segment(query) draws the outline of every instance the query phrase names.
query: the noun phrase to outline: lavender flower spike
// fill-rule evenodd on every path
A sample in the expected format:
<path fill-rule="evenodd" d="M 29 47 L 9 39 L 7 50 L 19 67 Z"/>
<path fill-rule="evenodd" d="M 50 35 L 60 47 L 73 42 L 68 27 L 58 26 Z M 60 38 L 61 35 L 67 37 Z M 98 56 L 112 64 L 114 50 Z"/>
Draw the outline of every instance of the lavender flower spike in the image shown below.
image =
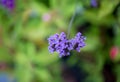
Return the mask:
<path fill-rule="evenodd" d="M 79 50 L 85 46 L 85 42 L 84 42 L 86 38 L 83 36 L 82 36 L 80 32 L 77 33 L 75 37 L 75 38 L 68 40 L 65 33 L 63 31 L 61 34 L 57 34 L 53 35 L 48 38 L 49 45 L 48 50 L 49 48 L 50 53 L 56 52 L 60 54 L 59 55 L 60 57 L 70 55 L 70 51 L 73 50 L 75 50 L 79 52 L 81 51 Z"/>
<path fill-rule="evenodd" d="M 72 45 L 67 38 L 65 33 L 63 32 L 60 34 L 56 34 L 52 36 L 49 38 L 48 39 L 49 43 L 49 47 L 48 48 L 51 53 L 56 52 L 54 51 L 58 52 L 60 57 L 70 55 L 70 50 L 74 49 L 73 48 Z"/>

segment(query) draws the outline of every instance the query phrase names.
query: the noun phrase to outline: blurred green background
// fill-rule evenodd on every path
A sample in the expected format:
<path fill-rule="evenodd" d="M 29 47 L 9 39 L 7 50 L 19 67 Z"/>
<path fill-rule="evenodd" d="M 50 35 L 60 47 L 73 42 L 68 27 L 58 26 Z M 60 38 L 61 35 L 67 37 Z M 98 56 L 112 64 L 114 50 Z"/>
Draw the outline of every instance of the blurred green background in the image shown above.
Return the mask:
<path fill-rule="evenodd" d="M 13 0 L 12 4 L 15 5 L 11 8 L 11 6 L 3 4 L 0 0 L 0 82 L 120 82 L 120 0 L 62 0 Z M 86 42 L 86 46 L 82 49 L 80 53 L 75 52 L 77 51 L 72 51 L 70 56 L 59 58 L 58 53 L 50 54 L 48 50 L 48 43 L 47 38 L 52 35 L 56 33 L 65 32 L 67 33 L 69 23 L 73 14 L 75 12 L 75 18 L 73 22 L 70 34 L 70 37 L 74 37 L 77 32 L 81 32 L 87 38 Z M 3 0 L 8 2 L 12 0 Z"/>

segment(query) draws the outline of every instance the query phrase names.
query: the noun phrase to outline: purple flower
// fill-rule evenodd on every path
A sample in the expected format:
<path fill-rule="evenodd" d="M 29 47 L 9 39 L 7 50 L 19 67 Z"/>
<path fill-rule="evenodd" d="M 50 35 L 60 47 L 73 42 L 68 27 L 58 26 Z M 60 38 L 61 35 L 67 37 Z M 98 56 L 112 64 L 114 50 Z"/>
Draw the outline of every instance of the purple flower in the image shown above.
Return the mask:
<path fill-rule="evenodd" d="M 65 33 L 63 32 L 60 34 L 56 34 L 52 36 L 49 38 L 48 39 L 49 43 L 49 47 L 48 48 L 51 53 L 56 52 L 54 51 L 58 52 L 60 57 L 68 55 L 70 55 L 70 50 L 74 49 L 73 48 L 72 44 L 71 44 L 67 38 Z"/>
<path fill-rule="evenodd" d="M 87 39 L 83 36 L 82 35 L 80 32 L 78 32 L 75 37 L 76 38 L 71 39 L 71 44 L 72 42 L 73 47 L 76 51 L 80 52 L 80 49 L 84 47 L 85 46 L 85 42 L 83 42 Z"/>
<path fill-rule="evenodd" d="M 85 41 L 84 43 L 85 38 L 86 37 L 82 36 L 80 32 L 76 34 L 75 38 L 68 40 L 65 33 L 63 31 L 61 34 L 57 34 L 53 35 L 48 38 L 49 45 L 48 50 L 49 48 L 50 53 L 56 52 L 60 54 L 59 55 L 60 57 L 70 55 L 70 51 L 73 50 L 77 50 L 79 52 L 81 51 L 79 50 L 85 46 Z"/>
<path fill-rule="evenodd" d="M 15 6 L 15 1 L 13 0 L 0 0 L 0 5 L 1 5 L 9 10 L 12 10 L 10 11 L 14 10 Z"/>
<path fill-rule="evenodd" d="M 91 0 L 91 4 L 93 7 L 97 7 L 98 5 L 97 0 Z"/>

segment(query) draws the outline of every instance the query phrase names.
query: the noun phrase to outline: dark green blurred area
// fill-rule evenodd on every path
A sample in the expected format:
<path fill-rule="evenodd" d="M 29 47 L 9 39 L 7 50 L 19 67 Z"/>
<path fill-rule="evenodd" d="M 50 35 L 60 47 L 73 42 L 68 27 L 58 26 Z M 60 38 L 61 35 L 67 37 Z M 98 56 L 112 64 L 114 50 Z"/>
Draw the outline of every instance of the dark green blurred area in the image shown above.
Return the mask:
<path fill-rule="evenodd" d="M 120 82 L 120 77 L 119 79 L 120 73 L 120 0 L 96 0 L 96 6 L 90 2 L 93 0 L 76 0 L 77 1 L 72 0 L 15 0 L 15 8 L 13 11 L 9 11 L 0 5 L 0 78 L 0 82 Z M 70 56 L 61 58 L 60 59 L 58 53 L 50 54 L 48 50 L 48 43 L 47 38 L 55 33 L 59 33 L 63 31 L 67 33 L 70 20 L 74 13 L 76 13 L 74 21 L 70 33 L 70 37 L 74 37 L 77 32 L 81 32 L 86 38 L 86 47 L 82 48 L 80 53 L 75 52 L 77 51 L 72 51 Z M 8 81 L 1 80 L 2 79 L 8 79 Z"/>

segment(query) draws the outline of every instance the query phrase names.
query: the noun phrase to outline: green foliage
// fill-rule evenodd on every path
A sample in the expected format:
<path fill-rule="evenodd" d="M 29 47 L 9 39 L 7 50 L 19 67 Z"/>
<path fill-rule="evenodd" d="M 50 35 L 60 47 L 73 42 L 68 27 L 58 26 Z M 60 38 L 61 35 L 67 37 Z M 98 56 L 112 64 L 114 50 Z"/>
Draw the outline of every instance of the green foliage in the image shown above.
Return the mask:
<path fill-rule="evenodd" d="M 16 0 L 16 5 L 15 10 L 11 12 L 4 8 L 0 6 L 0 63 L 4 61 L 7 65 L 12 64 L 15 66 L 8 68 L 10 70 L 9 73 L 13 72 L 16 78 L 17 78 L 18 82 L 61 82 L 64 80 L 61 75 L 62 71 L 62 69 L 61 71 L 62 65 L 60 59 L 57 53 L 51 54 L 49 53 L 48 49 L 48 45 L 47 38 L 51 35 L 62 32 L 63 31 L 67 33 L 67 30 L 70 19 L 72 16 L 74 12 L 76 12 L 76 16 L 70 33 L 71 37 L 73 36 L 79 31 L 83 32 L 83 35 L 87 37 L 86 43 L 86 47 L 82 49 L 80 53 L 72 52 L 71 51 L 72 56 L 67 60 L 67 64 L 71 66 L 73 66 L 77 63 L 79 62 L 79 66 L 88 74 L 87 78 L 83 81 L 88 82 L 104 82 L 104 80 L 102 72 L 104 68 L 104 66 L 106 62 L 110 62 L 114 63 L 113 69 L 112 71 L 116 75 L 117 79 L 117 82 L 120 82 L 120 68 L 118 64 L 117 64 L 120 60 L 120 7 L 116 10 L 117 6 L 120 4 L 120 0 L 98 0 L 99 2 L 99 6 L 97 7 L 91 7 L 90 0 L 78 0 L 77 3 L 77 9 L 75 9 L 76 3 L 74 0 Z M 110 58 L 110 54 L 109 54 L 111 46 L 115 46 L 119 47 L 119 51 L 116 59 L 111 60 Z M 114 33 L 114 38 L 111 38 L 107 33 L 106 29 L 111 29 Z M 91 23 L 87 26 L 83 26 L 87 22 Z M 115 11 L 116 15 L 114 16 L 113 12 L 114 13 Z"/>

